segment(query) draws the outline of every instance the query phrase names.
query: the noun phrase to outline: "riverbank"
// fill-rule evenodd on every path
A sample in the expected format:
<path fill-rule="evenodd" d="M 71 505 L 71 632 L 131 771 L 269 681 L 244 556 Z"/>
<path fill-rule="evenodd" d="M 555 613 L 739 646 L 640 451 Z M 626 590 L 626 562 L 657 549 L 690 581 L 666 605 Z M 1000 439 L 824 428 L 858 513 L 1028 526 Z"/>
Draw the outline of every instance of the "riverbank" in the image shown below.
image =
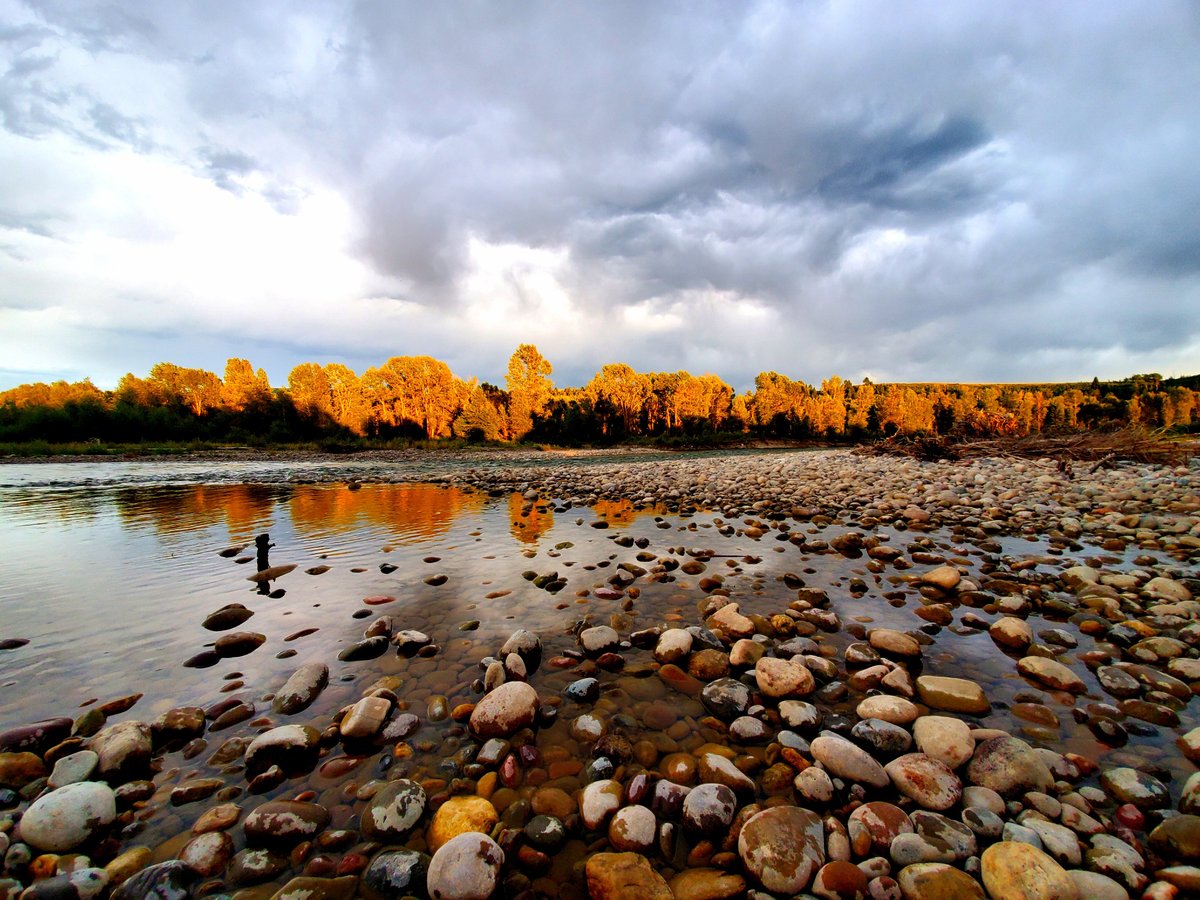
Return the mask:
<path fill-rule="evenodd" d="M 606 898 L 640 894 L 671 900 L 781 896 L 1008 897 L 1045 889 L 1061 897 L 1184 896 L 1200 882 L 1200 726 L 1192 698 L 1199 689 L 1200 466 L 1125 465 L 1069 475 L 1051 461 L 996 458 L 941 463 L 820 451 L 444 458 L 429 454 L 360 460 L 98 465 L 70 481 L 5 489 L 25 509 L 18 533 L 89 548 L 89 603 L 103 604 L 108 585 L 142 603 L 136 642 L 111 611 L 73 619 L 111 621 L 109 638 L 143 668 L 136 694 L 119 695 L 81 668 L 42 698 L 51 670 L 38 662 L 73 624 L 65 620 L 0 656 L 8 709 L 42 709 L 0 734 L 0 832 L 7 877 L 43 896 L 229 896 L 244 900 L 299 897 Z M 137 561 L 106 547 L 96 529 L 110 519 L 135 532 L 153 580 L 140 590 Z M 271 522 L 275 571 L 257 594 L 248 541 Z M 48 579 L 21 580 L 38 552 L 0 574 L 32 597 L 51 590 Z M 174 597 L 203 599 L 209 607 L 169 606 L 160 632 L 149 624 Z M 228 521 L 228 547 L 194 533 Z M 61 580 L 68 561 L 47 553 L 46 578 Z M 95 691 L 75 710 L 60 705 L 79 690 Z M 19 618 L 48 615 L 37 603 Z"/>

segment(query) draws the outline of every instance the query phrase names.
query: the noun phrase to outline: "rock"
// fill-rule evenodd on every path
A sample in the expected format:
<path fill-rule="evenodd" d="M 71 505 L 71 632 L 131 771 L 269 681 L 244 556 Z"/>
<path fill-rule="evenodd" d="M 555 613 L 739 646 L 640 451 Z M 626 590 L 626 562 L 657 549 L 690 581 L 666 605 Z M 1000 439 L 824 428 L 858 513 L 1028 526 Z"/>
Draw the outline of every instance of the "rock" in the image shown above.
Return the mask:
<path fill-rule="evenodd" d="M 883 767 L 866 752 L 849 741 L 831 732 L 824 732 L 811 742 L 811 754 L 827 770 L 835 776 L 879 789 L 887 786 L 891 782 Z"/>
<path fill-rule="evenodd" d="M 683 799 L 682 812 L 684 826 L 692 832 L 707 835 L 717 834 L 730 825 L 738 806 L 736 797 L 732 789 L 724 785 L 708 783 L 699 785 L 691 790 Z"/>
<path fill-rule="evenodd" d="M 581 631 L 578 639 L 585 652 L 592 656 L 596 656 L 616 648 L 620 641 L 620 636 L 614 629 L 608 626 L 594 626 Z"/>
<path fill-rule="evenodd" d="M 627 900 L 634 897 L 644 900 L 674 900 L 672 893 L 665 880 L 652 867 L 645 857 L 635 853 L 597 853 L 588 858 L 585 869 L 589 900 Z"/>
<path fill-rule="evenodd" d="M 675 663 L 685 659 L 691 652 L 693 640 L 692 636 L 688 631 L 678 628 L 672 628 L 664 631 L 660 636 L 654 651 L 654 656 L 657 661 L 664 664 Z"/>
<path fill-rule="evenodd" d="M 296 801 L 278 800 L 264 803 L 249 813 L 243 825 L 248 844 L 267 846 L 291 846 L 303 840 L 311 840 L 329 824 L 330 814 L 324 807 L 315 803 Z"/>
<path fill-rule="evenodd" d="M 386 843 L 397 843 L 405 840 L 421 818 L 425 810 L 427 799 L 424 789 L 416 782 L 406 779 L 386 782 L 372 797 L 363 813 L 361 826 L 364 837 Z"/>
<path fill-rule="evenodd" d="M 116 800 L 113 790 L 106 784 L 95 782 L 79 782 L 64 786 L 41 796 L 25 812 L 19 825 L 21 840 L 39 850 L 57 853 L 69 851 L 83 844 L 116 819 Z"/>
<path fill-rule="evenodd" d="M 994 642 L 1005 649 L 1024 652 L 1033 642 L 1034 638 L 1031 627 L 1025 620 L 1011 616 L 1004 616 L 992 624 L 989 629 L 989 633 Z"/>
<path fill-rule="evenodd" d="M 580 798 L 580 815 L 586 828 L 593 831 L 599 830 L 607 818 L 620 807 L 623 800 L 623 788 L 619 782 L 609 779 L 602 779 L 593 782 L 585 787 Z"/>
<path fill-rule="evenodd" d="M 893 804 L 882 801 L 871 801 L 854 810 L 847 821 L 847 829 L 854 849 L 857 855 L 864 856 L 871 854 L 886 854 L 894 841 L 899 835 L 915 833 L 912 822 L 905 812 Z"/>
<path fill-rule="evenodd" d="M 876 718 L 895 725 L 908 725 L 918 718 L 919 711 L 915 704 L 905 698 L 886 695 L 877 695 L 866 698 L 860 702 L 855 713 L 862 719 Z"/>
<path fill-rule="evenodd" d="M 669 887 L 673 900 L 735 900 L 746 895 L 746 881 L 739 875 L 710 868 L 684 869 L 670 880 Z"/>
<path fill-rule="evenodd" d="M 56 762 L 46 785 L 52 790 L 66 785 L 89 780 L 97 767 L 99 758 L 95 752 L 90 750 L 81 750 L 61 758 Z"/>
<path fill-rule="evenodd" d="M 361 878 L 360 889 L 367 900 L 390 900 L 395 897 L 423 895 L 425 891 L 426 875 L 431 858 L 424 853 L 410 850 L 384 850 L 374 856 Z"/>
<path fill-rule="evenodd" d="M 362 639 L 346 647 L 337 654 L 338 661 L 366 661 L 376 659 L 384 654 L 390 645 L 390 637 L 383 635 L 378 635 Z"/>
<path fill-rule="evenodd" d="M 525 682 L 512 681 L 501 685 L 481 699 L 472 712 L 469 720 L 471 730 L 478 738 L 507 737 L 534 722 L 540 703 L 536 690 Z"/>
<path fill-rule="evenodd" d="M 200 877 L 186 864 L 179 860 L 171 860 L 148 867 L 133 875 L 112 893 L 111 900 L 186 900 L 192 896 L 192 888 Z"/>
<path fill-rule="evenodd" d="M 208 615 L 201 625 L 206 629 L 213 631 L 224 631 L 239 626 L 254 615 L 253 611 L 238 603 L 233 603 L 225 606 Z"/>
<path fill-rule="evenodd" d="M 246 848 L 235 854 L 228 867 L 227 876 L 234 885 L 247 885 L 275 879 L 289 868 L 289 862 L 287 857 L 273 851 L 261 848 Z"/>
<path fill-rule="evenodd" d="M 46 776 L 47 770 L 40 756 L 30 751 L 0 753 L 0 787 L 10 788 L 18 790 L 38 779 Z"/>
<path fill-rule="evenodd" d="M 772 657 L 762 657 L 756 665 L 755 675 L 758 688 L 763 695 L 772 698 L 800 697 L 812 693 L 815 687 L 815 682 L 812 675 L 806 667 L 798 661 L 780 659 Z"/>
<path fill-rule="evenodd" d="M 811 891 L 815 896 L 829 900 L 840 900 L 847 897 L 867 897 L 869 877 L 863 870 L 849 861 L 835 860 L 824 865 L 818 870 L 814 879 Z"/>
<path fill-rule="evenodd" d="M 1027 656 L 1018 661 L 1017 666 L 1019 673 L 1051 689 L 1082 693 L 1086 691 L 1086 686 L 1082 679 L 1063 664 L 1048 658 L 1037 656 Z"/>
<path fill-rule="evenodd" d="M 358 877 L 351 875 L 332 878 L 305 876 L 298 876 L 291 879 L 278 891 L 271 895 L 270 900 L 353 900 L 357 895 Z"/>
<path fill-rule="evenodd" d="M 705 623 L 706 627 L 714 631 L 718 630 L 731 638 L 746 638 L 755 633 L 755 626 L 752 620 L 739 612 L 739 603 L 728 603 L 711 615 Z"/>
<path fill-rule="evenodd" d="M 941 811 L 949 808 L 958 802 L 962 793 L 962 784 L 951 769 L 943 763 L 922 753 L 913 753 L 899 757 L 888 764 L 885 769 L 896 789 L 926 809 Z"/>
<path fill-rule="evenodd" d="M 487 900 L 496 889 L 500 870 L 506 855 L 496 842 L 486 835 L 469 831 L 454 837 L 436 851 L 429 863 L 426 880 L 428 893 L 432 900 Z"/>
<path fill-rule="evenodd" d="M 622 808 L 616 812 L 609 824 L 608 832 L 609 842 L 613 849 L 619 851 L 646 852 L 654 846 L 657 832 L 657 823 L 654 813 L 646 806 L 632 805 Z"/>
<path fill-rule="evenodd" d="M 1167 577 L 1160 576 L 1152 579 L 1143 586 L 1142 591 L 1148 597 L 1169 602 L 1185 602 L 1192 599 L 1192 594 L 1186 586 Z"/>
<path fill-rule="evenodd" d="M 896 630 L 879 628 L 871 630 L 868 635 L 868 641 L 871 647 L 885 656 L 907 659 L 917 658 L 921 656 L 921 644 L 912 636 Z"/>
<path fill-rule="evenodd" d="M 947 592 L 952 591 L 958 586 L 961 580 L 961 575 L 957 569 L 948 565 L 943 565 L 921 575 L 920 579 L 921 583 L 931 585 Z"/>
<path fill-rule="evenodd" d="M 811 811 L 791 806 L 778 806 L 758 812 L 744 823 L 738 837 L 738 853 L 751 878 L 772 893 L 787 895 L 798 894 L 807 887 L 814 874 L 825 862 L 825 842 L 822 820 Z"/>
<path fill-rule="evenodd" d="M 756 641 L 748 639 L 740 639 L 734 643 L 730 650 L 729 659 L 731 666 L 742 668 L 754 667 L 765 653 L 764 645 Z"/>
<path fill-rule="evenodd" d="M 799 797 L 810 804 L 819 806 L 827 804 L 832 800 L 834 792 L 834 786 L 830 777 L 824 769 L 816 766 L 811 766 L 796 775 L 793 781 L 793 785 Z"/>
<path fill-rule="evenodd" d="M 186 743 L 204 732 L 205 720 L 204 710 L 198 706 L 174 707 L 151 721 L 151 733 L 155 747 L 159 748 L 169 745 Z"/>
<path fill-rule="evenodd" d="M 1103 771 L 1100 777 L 1100 785 L 1108 794 L 1121 803 L 1131 803 L 1143 810 L 1163 808 L 1170 804 L 1170 794 L 1161 782 L 1151 776 L 1128 767 L 1121 767 Z"/>
<path fill-rule="evenodd" d="M 427 841 L 431 850 L 436 851 L 458 835 L 473 832 L 489 834 L 499 820 L 495 807 L 487 799 L 476 796 L 451 797 L 436 810 L 427 835 Z M 420 811 L 417 811 L 414 821 L 420 818 Z M 419 790 L 419 785 L 409 782 Z M 424 800 L 424 795 L 422 791 L 422 805 Z M 395 841 L 395 836 L 389 839 Z"/>
<path fill-rule="evenodd" d="M 715 753 L 705 753 L 700 757 L 698 769 L 700 781 L 704 783 L 722 784 L 734 790 L 753 796 L 755 789 L 755 781 L 742 772 L 729 760 Z"/>
<path fill-rule="evenodd" d="M 500 649 L 499 656 L 504 658 L 511 654 L 516 653 L 524 662 L 529 672 L 536 671 L 540 664 L 543 648 L 542 643 L 538 635 L 526 629 L 517 629 L 505 642 Z"/>
<path fill-rule="evenodd" d="M 788 727 L 803 730 L 809 730 L 817 728 L 822 720 L 822 715 L 819 709 L 809 702 L 796 700 L 782 700 L 779 705 L 778 710 L 781 717 Z"/>
<path fill-rule="evenodd" d="M 248 632 L 234 632 L 217 639 L 213 646 L 213 651 L 222 659 L 239 657 L 247 655 L 266 642 L 266 636 L 260 633 Z"/>
<path fill-rule="evenodd" d="M 1016 842 L 1001 842 L 992 845 L 985 850 L 981 858 L 982 880 L 989 894 L 995 898 L 1025 898 L 1041 900 L 1076 900 L 1079 896 L 1073 880 L 1062 867 L 1042 851 L 1027 844 Z"/>
<path fill-rule="evenodd" d="M 73 720 L 68 717 L 59 717 L 12 728 L 0 733 L 0 753 L 17 752 L 32 752 L 40 755 L 69 736 L 73 725 Z"/>
<path fill-rule="evenodd" d="M 366 696 L 356 702 L 341 720 L 339 731 L 343 737 L 353 740 L 364 740 L 374 737 L 383 727 L 391 711 L 391 700 L 377 696 Z"/>
<path fill-rule="evenodd" d="M 878 757 L 890 758 L 911 750 L 912 735 L 902 727 L 877 718 L 867 718 L 855 723 L 849 736 L 858 744 L 865 745 Z"/>
<path fill-rule="evenodd" d="M 328 668 L 324 663 L 312 662 L 301 666 L 290 676 L 282 687 L 276 694 L 272 704 L 274 710 L 283 715 L 292 715 L 307 709 L 328 684 Z"/>
<path fill-rule="evenodd" d="M 215 831 L 199 835 L 191 839 L 180 851 L 179 858 L 201 877 L 208 878 L 216 876 L 226 868 L 235 851 L 234 843 L 227 833 Z"/>
<path fill-rule="evenodd" d="M 978 744 L 967 771 L 967 777 L 971 783 L 992 789 L 1006 798 L 1016 798 L 1029 791 L 1047 792 L 1055 780 L 1049 769 L 1036 752 L 1023 741 L 1006 735 L 993 738 Z"/>
<path fill-rule="evenodd" d="M 917 719 L 913 726 L 913 735 L 919 750 L 929 756 L 940 761 L 952 769 L 956 769 L 971 758 L 975 748 L 975 741 L 967 724 L 959 719 L 928 714 Z"/>
<path fill-rule="evenodd" d="M 144 772 L 149 765 L 153 748 L 151 729 L 147 724 L 135 721 L 128 721 L 106 727 L 88 742 L 88 748 L 98 754 L 97 770 L 101 778 L 112 784 L 120 784 Z"/>
<path fill-rule="evenodd" d="M 1042 849 L 1063 866 L 1078 867 L 1082 858 L 1078 839 L 1074 832 L 1062 825 L 1052 822 L 1044 821 L 1031 816 L 1024 818 L 1023 824 L 1037 834 L 1042 844 Z"/>
<path fill-rule="evenodd" d="M 1068 872 L 1076 887 L 1080 900 L 1128 900 L 1129 894 L 1126 889 L 1111 878 L 1099 873 L 1073 869 Z"/>
<path fill-rule="evenodd" d="M 904 897 L 908 900 L 986 900 L 986 896 L 982 887 L 966 873 L 954 866 L 942 863 L 920 863 L 904 867 L 900 872 L 897 879 Z"/>
<path fill-rule="evenodd" d="M 990 709 L 990 704 L 982 687 L 973 681 L 953 677 L 924 675 L 917 678 L 917 689 L 920 700 L 931 708 L 953 712 L 980 715 L 987 713 Z"/>
<path fill-rule="evenodd" d="M 273 765 L 278 765 L 288 776 L 296 776 L 311 771 L 316 762 L 319 750 L 320 733 L 310 726 L 293 724 L 273 728 L 255 737 L 245 751 L 246 772 L 251 776 L 261 773 Z"/>
<path fill-rule="evenodd" d="M 1174 862 L 1195 863 L 1200 860 L 1200 816 L 1189 814 L 1181 814 L 1166 819 L 1149 834 L 1149 844 L 1157 852 L 1168 860 Z"/>

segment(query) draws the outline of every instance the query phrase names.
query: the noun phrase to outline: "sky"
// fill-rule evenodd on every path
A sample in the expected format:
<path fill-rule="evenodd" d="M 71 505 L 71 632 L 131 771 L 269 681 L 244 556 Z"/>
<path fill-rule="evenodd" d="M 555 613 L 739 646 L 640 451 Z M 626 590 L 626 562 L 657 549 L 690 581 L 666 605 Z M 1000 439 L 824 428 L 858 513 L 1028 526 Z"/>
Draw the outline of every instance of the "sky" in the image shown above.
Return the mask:
<path fill-rule="evenodd" d="M 815 384 L 832 373 L 857 381 L 1064 381 L 1200 373 L 1200 5 L 1188 1 L 936 2 L 407 2 L 0 0 L 0 385 L 89 377 L 103 389 L 162 360 L 222 372 L 227 357 L 246 357 L 279 387 L 298 362 L 343 362 L 360 372 L 395 355 L 434 355 L 461 377 L 502 384 L 508 358 L 519 343 L 535 343 L 552 364 L 557 385 L 583 385 L 602 364 L 622 361 L 641 371 L 714 372 L 740 390 L 767 369 Z"/>

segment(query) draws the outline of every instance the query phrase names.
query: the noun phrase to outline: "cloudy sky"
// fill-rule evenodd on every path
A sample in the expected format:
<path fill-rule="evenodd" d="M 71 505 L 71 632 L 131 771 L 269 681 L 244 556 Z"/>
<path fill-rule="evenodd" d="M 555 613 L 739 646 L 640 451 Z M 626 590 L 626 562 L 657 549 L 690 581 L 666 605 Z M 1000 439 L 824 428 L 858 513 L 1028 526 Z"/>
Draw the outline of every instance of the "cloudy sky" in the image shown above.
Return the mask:
<path fill-rule="evenodd" d="M 457 375 L 499 382 L 515 345 L 533 341 L 554 364 L 557 384 L 583 384 L 603 362 L 624 361 L 641 370 L 713 371 L 741 389 L 767 368 L 812 382 L 834 373 L 856 380 L 1066 380 L 1200 372 L 1200 5 L 1187 2 L 618 2 L 397 2 L 0 0 L 0 388 L 32 380 L 92 378 L 102 388 L 164 360 L 221 371 L 228 356 L 247 357 L 280 385 L 299 361 L 343 361 L 360 371 L 393 355 L 426 354 L 446 360 Z"/>

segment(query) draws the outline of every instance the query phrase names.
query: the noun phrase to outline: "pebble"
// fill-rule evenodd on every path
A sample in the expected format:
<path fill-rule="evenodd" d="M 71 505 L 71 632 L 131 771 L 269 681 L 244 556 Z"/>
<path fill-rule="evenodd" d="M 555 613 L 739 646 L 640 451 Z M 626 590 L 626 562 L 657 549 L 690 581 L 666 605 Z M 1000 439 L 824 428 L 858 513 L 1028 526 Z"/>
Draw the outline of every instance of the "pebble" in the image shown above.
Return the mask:
<path fill-rule="evenodd" d="M 828 771 L 835 776 L 878 789 L 888 785 L 890 780 L 883 767 L 867 753 L 841 736 L 828 732 L 824 732 L 810 743 L 812 756 Z"/>
<path fill-rule="evenodd" d="M 738 853 L 750 877 L 769 892 L 787 895 L 798 894 L 806 888 L 817 870 L 825 863 L 825 838 L 821 819 L 811 811 L 791 806 L 779 806 L 759 812 L 746 821 L 737 838 Z"/>
<path fill-rule="evenodd" d="M 22 840 L 39 850 L 59 853 L 72 850 L 88 841 L 115 820 L 117 812 L 114 792 L 107 784 L 96 782 L 76 782 L 53 790 L 37 799 L 25 812 L 20 823 L 20 835 Z"/>
<path fill-rule="evenodd" d="M 476 705 L 470 716 L 470 729 L 478 738 L 507 737 L 519 730 L 532 724 L 541 705 L 535 689 L 527 683 L 514 681 L 503 684 L 484 696 Z"/>
<path fill-rule="evenodd" d="M 454 837 L 436 851 L 429 862 L 426 879 L 429 896 L 435 900 L 487 900 L 496 889 L 500 870 L 505 860 L 505 854 L 498 844 L 487 835 L 469 832 Z"/>
<path fill-rule="evenodd" d="M 991 845 L 983 853 L 981 859 L 981 873 L 984 886 L 993 898 L 1043 898 L 1050 900 L 1072 900 L 1078 896 L 1074 881 L 1060 865 L 1042 851 L 1028 844 L 1008 841 Z"/>

